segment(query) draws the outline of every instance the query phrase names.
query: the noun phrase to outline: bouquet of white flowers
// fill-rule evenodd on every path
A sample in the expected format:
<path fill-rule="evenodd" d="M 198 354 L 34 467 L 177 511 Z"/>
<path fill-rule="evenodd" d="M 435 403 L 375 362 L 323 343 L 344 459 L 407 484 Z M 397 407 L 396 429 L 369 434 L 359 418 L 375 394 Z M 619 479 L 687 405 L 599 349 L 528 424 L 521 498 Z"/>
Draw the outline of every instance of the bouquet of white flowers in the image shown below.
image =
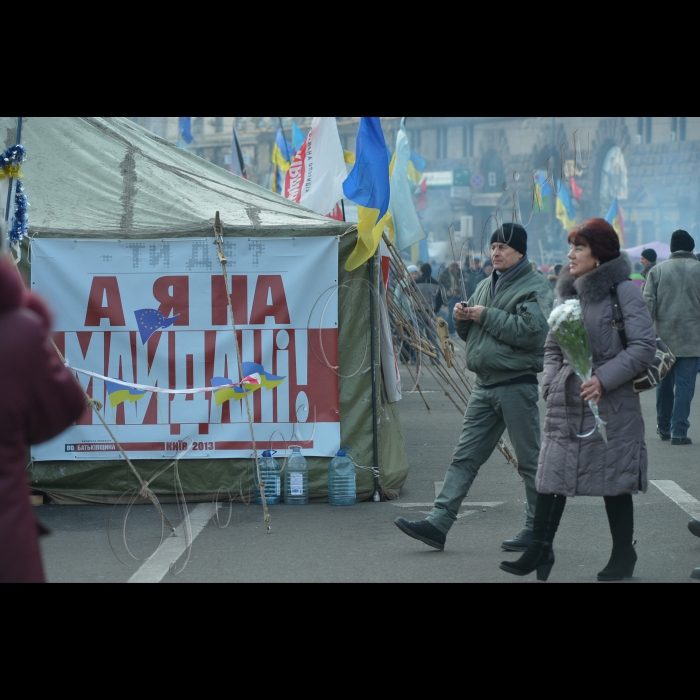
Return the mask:
<path fill-rule="evenodd" d="M 554 309 L 549 319 L 549 325 L 568 362 L 583 382 L 589 381 L 593 374 L 593 364 L 590 343 L 583 319 L 580 302 L 576 300 L 569 300 Z M 600 417 L 598 407 L 592 399 L 588 404 L 595 418 L 597 428 L 601 434 L 607 444 L 606 424 Z M 591 433 L 577 437 L 584 438 L 589 437 L 595 432 L 595 428 Z"/>

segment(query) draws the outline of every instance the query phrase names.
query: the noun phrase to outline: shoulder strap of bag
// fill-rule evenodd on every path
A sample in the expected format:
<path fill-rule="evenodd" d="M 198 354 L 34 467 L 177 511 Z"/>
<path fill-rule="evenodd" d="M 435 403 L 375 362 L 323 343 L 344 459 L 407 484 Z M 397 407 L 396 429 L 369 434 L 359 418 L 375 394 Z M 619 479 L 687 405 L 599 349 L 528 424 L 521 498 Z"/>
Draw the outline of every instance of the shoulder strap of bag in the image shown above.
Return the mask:
<path fill-rule="evenodd" d="M 619 332 L 621 341 L 625 350 L 628 348 L 628 341 L 625 330 L 624 317 L 621 306 L 617 290 L 618 288 L 618 284 L 614 284 L 611 289 L 613 320 L 612 327 Z"/>

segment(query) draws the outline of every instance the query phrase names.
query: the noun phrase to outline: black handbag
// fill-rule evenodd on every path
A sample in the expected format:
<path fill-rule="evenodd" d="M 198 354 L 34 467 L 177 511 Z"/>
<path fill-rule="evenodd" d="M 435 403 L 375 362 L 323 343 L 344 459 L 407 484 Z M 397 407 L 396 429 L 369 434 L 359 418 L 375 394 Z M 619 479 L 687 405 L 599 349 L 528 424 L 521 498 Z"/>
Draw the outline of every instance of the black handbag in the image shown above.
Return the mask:
<path fill-rule="evenodd" d="M 633 381 L 634 393 L 642 393 L 656 388 L 668 374 L 676 362 L 676 358 L 670 350 L 661 339 L 657 337 L 656 346 L 657 346 L 656 355 L 652 366 L 638 376 Z M 619 332 L 624 349 L 628 349 L 628 341 L 625 330 L 624 318 L 617 290 L 618 286 L 616 283 L 611 289 L 613 316 L 612 327 Z"/>

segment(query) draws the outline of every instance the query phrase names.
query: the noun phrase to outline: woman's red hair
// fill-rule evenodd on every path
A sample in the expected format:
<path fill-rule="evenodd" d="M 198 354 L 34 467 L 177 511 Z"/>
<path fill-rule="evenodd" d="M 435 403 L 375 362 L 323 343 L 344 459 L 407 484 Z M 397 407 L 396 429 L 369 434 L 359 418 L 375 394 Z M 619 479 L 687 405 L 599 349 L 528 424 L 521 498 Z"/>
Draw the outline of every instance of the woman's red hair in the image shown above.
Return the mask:
<path fill-rule="evenodd" d="M 579 226 L 573 229 L 569 235 L 568 242 L 572 245 L 584 245 L 590 247 L 594 257 L 604 264 L 620 257 L 621 251 L 619 237 L 612 225 L 600 218 L 586 220 Z"/>

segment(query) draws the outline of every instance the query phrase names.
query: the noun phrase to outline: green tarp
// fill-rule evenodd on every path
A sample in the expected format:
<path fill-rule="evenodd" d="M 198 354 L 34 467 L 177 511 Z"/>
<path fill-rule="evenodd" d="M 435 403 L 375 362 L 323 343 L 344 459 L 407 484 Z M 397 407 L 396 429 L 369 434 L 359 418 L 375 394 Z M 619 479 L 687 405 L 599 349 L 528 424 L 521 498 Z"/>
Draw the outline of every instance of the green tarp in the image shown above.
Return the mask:
<path fill-rule="evenodd" d="M 340 238 L 340 289 L 339 294 L 340 374 L 354 376 L 340 379 L 342 445 L 352 446 L 356 463 L 369 467 L 374 465 L 371 354 L 369 350 L 371 303 L 375 303 L 375 323 L 379 318 L 379 300 L 368 291 L 369 265 L 351 274 L 344 271 L 345 262 L 355 246 L 356 234 L 347 232 L 349 225 L 319 216 L 168 143 L 124 118 L 24 117 L 22 140 L 28 151 L 24 182 L 30 204 L 30 237 L 147 239 L 213 236 L 214 215 L 220 211 L 227 238 L 245 237 L 336 236 Z M 113 502 L 123 495 L 139 485 L 123 461 L 101 462 L 34 462 L 29 469 L 32 486 L 61 502 Z M 252 464 L 250 460 L 182 460 L 178 468 L 183 490 L 189 500 L 209 500 L 216 492 L 248 495 L 252 489 Z M 408 467 L 397 404 L 388 404 L 377 364 L 378 436 L 378 461 L 382 496 L 396 499 L 406 479 Z M 327 495 L 328 459 L 309 458 L 312 498 L 322 501 Z M 172 468 L 150 483 L 153 491 L 166 501 L 174 495 Z M 358 470 L 358 491 L 362 499 L 373 497 L 373 474 Z M 14 142 L 16 117 L 0 119 L 0 138 L 6 146 Z M 140 474 L 147 480 L 168 462 L 146 461 L 134 463 Z M 22 269 L 29 278 L 31 254 L 30 243 L 24 241 Z M 379 363 L 379 329 L 376 325 L 376 356 Z"/>

